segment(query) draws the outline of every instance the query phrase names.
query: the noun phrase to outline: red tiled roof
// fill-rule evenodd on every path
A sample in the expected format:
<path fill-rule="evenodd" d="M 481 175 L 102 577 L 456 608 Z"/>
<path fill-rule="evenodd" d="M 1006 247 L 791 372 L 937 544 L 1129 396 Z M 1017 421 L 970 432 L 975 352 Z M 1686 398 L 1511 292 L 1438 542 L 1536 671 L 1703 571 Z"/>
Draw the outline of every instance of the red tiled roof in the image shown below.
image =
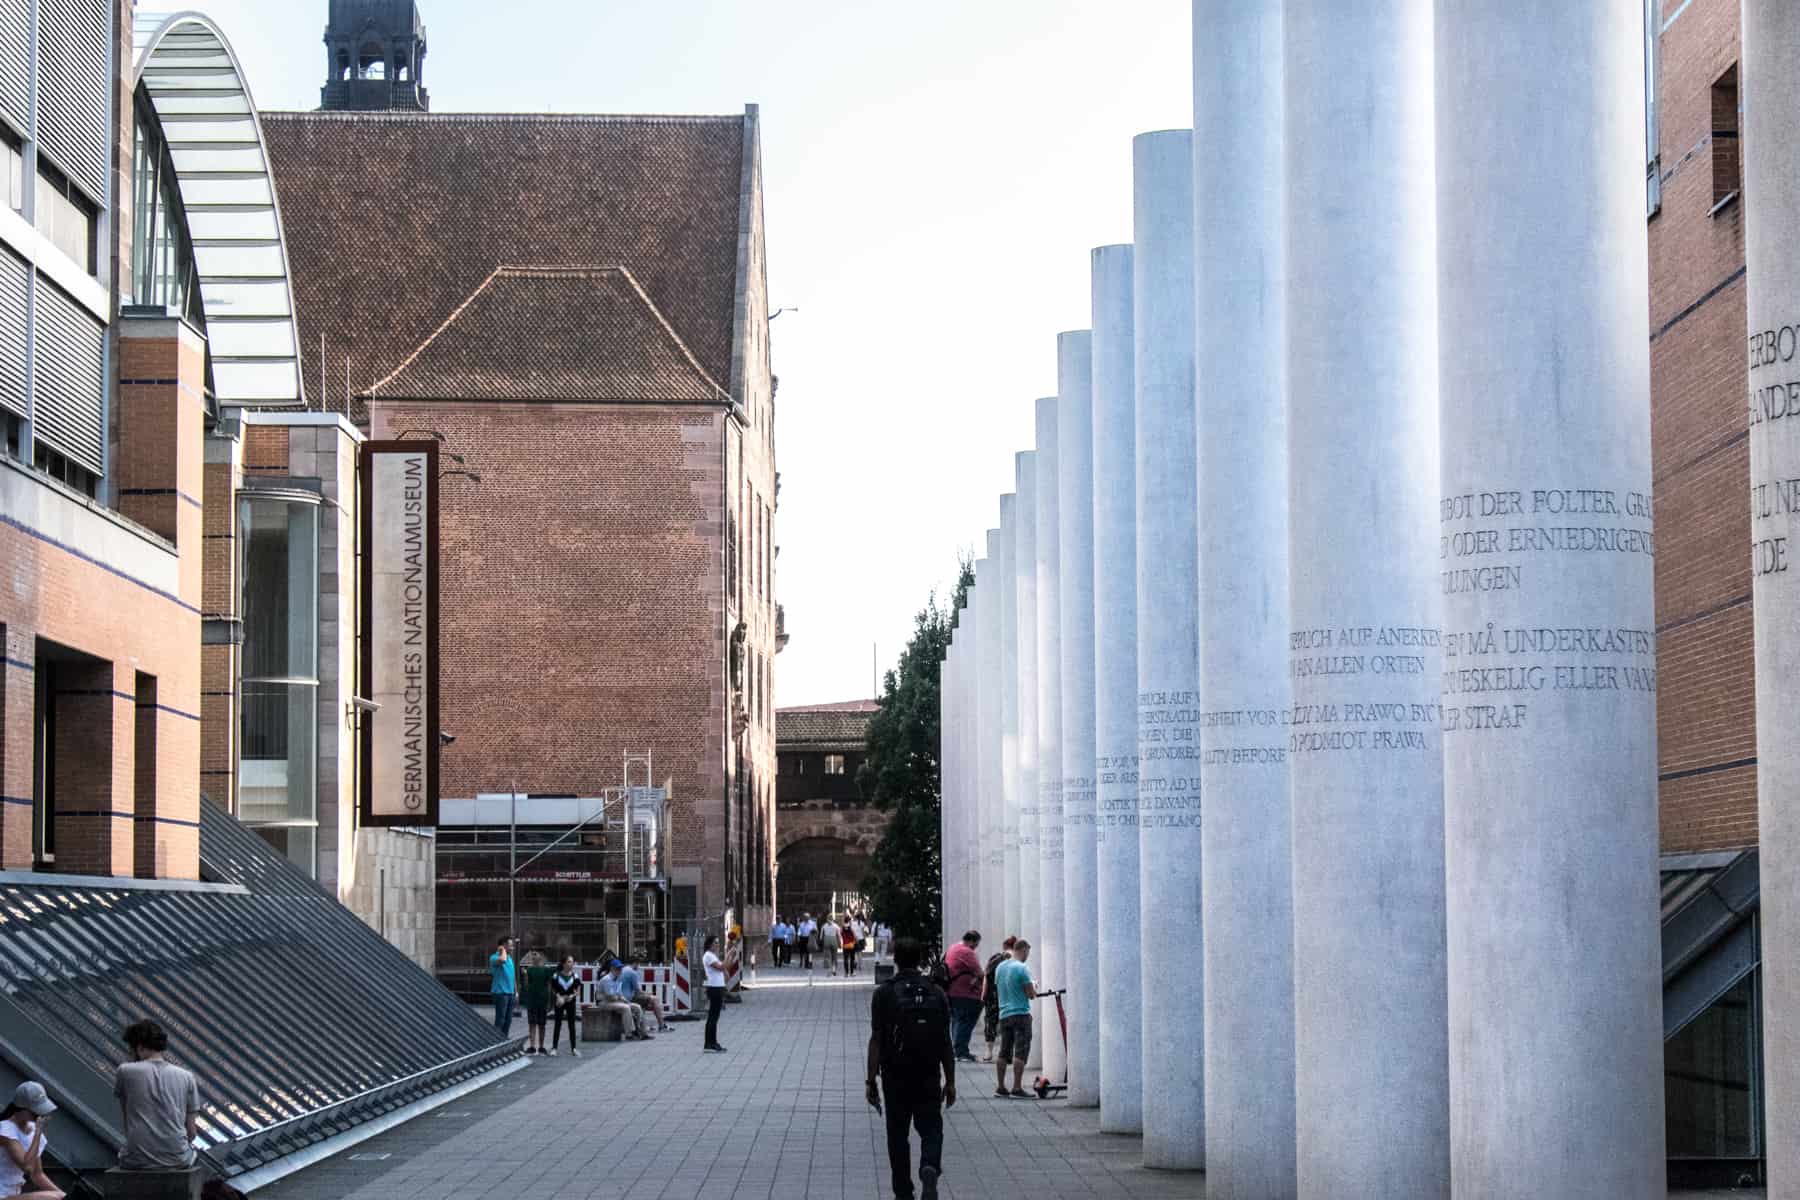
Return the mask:
<path fill-rule="evenodd" d="M 523 401 L 727 401 L 728 393 L 707 374 L 626 268 L 499 267 L 392 374 L 372 385 L 371 394 L 382 398 Z"/>
<path fill-rule="evenodd" d="M 262 121 L 271 168 L 276 176 L 309 385 L 320 379 L 319 338 L 324 333 L 326 394 L 338 395 L 347 356 L 353 395 L 396 372 L 503 266 L 543 263 L 625 267 L 706 376 L 730 387 L 745 133 L 742 116 L 685 117 L 265 112 Z M 415 359 L 412 387 L 425 388 L 424 364 Z M 535 347 L 521 346 L 515 362 Z"/>
<path fill-rule="evenodd" d="M 880 706 L 873 700 L 857 701 L 777 709 L 777 749 L 858 749 L 865 743 L 870 720 Z"/>

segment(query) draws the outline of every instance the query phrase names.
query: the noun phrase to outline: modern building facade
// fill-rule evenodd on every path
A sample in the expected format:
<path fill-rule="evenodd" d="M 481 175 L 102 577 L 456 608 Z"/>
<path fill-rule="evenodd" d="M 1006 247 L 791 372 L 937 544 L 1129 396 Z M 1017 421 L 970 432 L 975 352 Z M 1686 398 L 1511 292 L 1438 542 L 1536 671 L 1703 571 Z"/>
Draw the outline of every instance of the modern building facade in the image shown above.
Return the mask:
<path fill-rule="evenodd" d="M 315 378 L 325 405 L 374 438 L 431 437 L 464 463 L 442 486 L 442 731 L 442 794 L 452 805 L 491 796 L 590 799 L 623 785 L 626 756 L 649 756 L 667 800 L 668 863 L 651 902 L 663 924 L 736 918 L 754 932 L 766 921 L 772 879 L 775 782 L 773 667 L 776 650 L 774 385 L 769 356 L 758 115 L 669 117 L 424 113 L 408 99 L 383 106 L 326 80 L 323 112 L 263 115 L 293 260 L 301 345 L 320 348 Z M 555 893 L 513 910 L 537 914 L 517 931 L 531 944 L 598 953 L 622 902 L 613 883 L 578 877 L 529 884 Z M 438 969 L 471 969 L 506 921 L 447 861 L 439 869 Z M 391 49 L 424 34 L 413 5 L 332 5 L 326 44 L 336 46 L 351 8 L 375 14 L 367 36 Z M 383 178 L 381 189 L 346 188 L 344 179 Z"/>
<path fill-rule="evenodd" d="M 339 664 L 345 607 L 333 584 L 355 547 L 334 537 L 355 490 L 334 463 L 274 451 L 351 446 L 361 437 L 339 417 L 305 411 L 281 223 L 249 87 L 222 31 L 196 13 L 141 18 L 124 0 L 8 0 L 0 6 L 0 160 L 7 182 L 0 218 L 0 642 L 0 905 L 0 1089 L 37 1078 L 62 1109 L 49 1169 L 71 1194 L 95 1194 L 78 1181 L 114 1165 L 123 1134 L 111 1085 L 124 1025 L 148 1017 L 169 1029 L 176 1057 L 201 1077 L 203 1163 L 255 1187 L 327 1139 L 356 1139 L 365 1123 L 519 1064 L 516 1050 L 335 898 L 378 914 L 381 896 L 356 890 L 356 867 L 382 853 L 360 840 L 333 780 L 335 721 L 355 678 Z M 250 977 L 263 985 L 253 1018 L 228 1001 Z M 409 954 L 429 961 L 429 919 Z"/>
<path fill-rule="evenodd" d="M 888 825 L 890 813 L 869 806 L 858 775 L 867 757 L 867 729 L 880 704 L 872 699 L 784 708 L 777 712 L 777 906 L 783 914 L 838 912 L 859 895 L 875 848 Z"/>

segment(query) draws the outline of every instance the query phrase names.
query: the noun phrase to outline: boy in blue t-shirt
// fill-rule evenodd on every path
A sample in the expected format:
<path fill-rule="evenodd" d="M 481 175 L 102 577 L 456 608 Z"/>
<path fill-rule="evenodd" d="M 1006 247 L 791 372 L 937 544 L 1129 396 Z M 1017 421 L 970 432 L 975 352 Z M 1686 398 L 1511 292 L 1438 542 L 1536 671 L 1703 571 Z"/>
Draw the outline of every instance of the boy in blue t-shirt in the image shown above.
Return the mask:
<path fill-rule="evenodd" d="M 999 1053 L 996 1058 L 997 1076 L 996 1096 L 1032 1099 L 1032 1094 L 1021 1087 L 1032 1040 L 1032 1019 L 1030 1013 L 1030 1002 L 1037 994 L 1026 963 L 1031 943 L 1019 938 L 1012 947 L 1012 959 L 998 964 L 994 977 L 999 1003 L 1001 1040 Z M 1013 1085 L 1009 1094 L 1006 1085 L 1006 1073 L 1009 1063 L 1013 1069 Z"/>

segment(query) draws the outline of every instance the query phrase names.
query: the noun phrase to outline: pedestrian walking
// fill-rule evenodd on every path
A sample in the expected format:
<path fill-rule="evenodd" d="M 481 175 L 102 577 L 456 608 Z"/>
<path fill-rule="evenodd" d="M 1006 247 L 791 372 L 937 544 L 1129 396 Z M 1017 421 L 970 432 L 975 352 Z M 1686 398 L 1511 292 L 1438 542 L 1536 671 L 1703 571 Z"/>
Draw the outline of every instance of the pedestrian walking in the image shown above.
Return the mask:
<path fill-rule="evenodd" d="M 165 1060 L 169 1043 L 167 1033 L 154 1021 L 144 1020 L 125 1028 L 122 1037 L 133 1059 L 117 1067 L 113 1090 L 121 1108 L 124 1145 L 119 1154 L 119 1167 L 129 1170 L 179 1170 L 192 1166 L 195 1160 L 194 1140 L 198 1136 L 199 1094 L 196 1077 L 189 1070 Z"/>
<path fill-rule="evenodd" d="M 955 1105 L 954 1063 L 949 1036 L 950 1010 L 944 993 L 919 972 L 924 953 L 918 941 L 904 937 L 894 945 L 896 976 L 876 989 L 871 1002 L 871 1031 L 867 1054 L 866 1099 L 879 1113 L 884 1111 L 893 1194 L 899 1200 L 911 1200 L 914 1194 L 911 1172 L 910 1135 L 916 1127 L 921 1143 L 919 1178 L 923 1200 L 937 1200 L 942 1166 L 943 1108 Z"/>
<path fill-rule="evenodd" d="M 488 962 L 491 976 L 490 993 L 493 1003 L 495 1028 L 504 1036 L 509 1036 L 516 995 L 516 966 L 510 954 L 511 939 L 499 938 Z"/>
<path fill-rule="evenodd" d="M 704 982 L 708 999 L 708 1015 L 706 1021 L 703 1051 L 722 1052 L 727 1050 L 717 1040 L 718 1023 L 723 1007 L 726 981 L 725 962 L 718 954 L 718 935 L 709 935 L 704 942 L 702 962 L 704 973 Z"/>
<path fill-rule="evenodd" d="M 540 951 L 532 950 L 526 954 L 519 968 L 518 989 L 526 1011 L 528 1023 L 527 1054 L 547 1055 L 545 1040 L 550 999 L 550 981 L 555 972 L 548 964 Z"/>
<path fill-rule="evenodd" d="M 983 1035 L 987 1050 L 982 1061 L 990 1063 L 994 1060 L 994 1047 L 999 1033 L 999 1001 L 995 978 L 995 973 L 998 966 L 1009 958 L 1016 941 L 1014 936 L 1009 935 L 1004 939 L 1001 951 L 994 954 L 987 960 L 982 987 Z"/>
<path fill-rule="evenodd" d="M 852 913 L 844 924 L 847 945 L 846 966 L 848 975 L 857 973 L 859 953 L 864 927 L 860 919 Z"/>
<path fill-rule="evenodd" d="M 580 997 L 581 985 L 573 955 L 565 955 L 550 980 L 549 987 L 553 1023 L 550 1056 L 556 1056 L 564 1024 L 568 1025 L 571 1057 L 580 1057 L 579 1045 L 580 1035 Z"/>
<path fill-rule="evenodd" d="M 875 954 L 877 964 L 891 953 L 892 941 L 892 929 L 886 923 L 877 921 L 874 926 Z"/>
<path fill-rule="evenodd" d="M 812 918 L 809 912 L 803 912 L 801 920 L 795 931 L 795 938 L 799 944 L 804 968 L 809 971 L 812 969 L 812 956 L 814 949 L 814 939 L 818 931 L 818 925 Z"/>
<path fill-rule="evenodd" d="M 829 947 L 835 947 L 840 944 L 841 932 L 833 914 L 827 914 L 825 921 L 820 930 L 820 941 L 828 950 L 824 957 L 828 970 L 828 974 L 834 978 L 837 974 L 837 956 L 829 952 Z"/>
<path fill-rule="evenodd" d="M 783 952 L 785 948 L 786 934 L 786 927 L 780 916 L 776 915 L 771 926 L 769 938 L 770 946 L 770 961 L 772 966 L 778 968 L 783 965 Z"/>
<path fill-rule="evenodd" d="M 968 930 L 945 957 L 948 978 L 947 993 L 952 1015 L 951 1037 L 955 1056 L 959 1061 L 975 1062 L 969 1048 L 970 1039 L 981 1012 L 981 994 L 984 975 L 982 964 L 976 952 L 981 940 L 978 930 Z"/>
<path fill-rule="evenodd" d="M 17 1197 L 21 1200 L 63 1200 L 64 1193 L 51 1182 L 43 1171 L 42 1158 L 48 1147 L 47 1125 L 57 1107 L 49 1098 L 43 1084 L 27 1080 L 16 1088 L 11 1101 L 0 1114 L 0 1196 Z"/>
<path fill-rule="evenodd" d="M 996 1059 L 997 1077 L 996 1096 L 1030 1099 L 1033 1095 L 1023 1089 L 1022 1084 L 1033 1037 L 1030 1002 L 1037 994 L 1026 963 L 1031 943 L 1021 938 L 1015 941 L 1010 958 L 998 965 L 994 976 L 998 993 L 1001 1037 L 999 1054 Z M 1004 1078 L 1009 1064 L 1013 1070 L 1013 1084 L 1009 1094 Z"/>

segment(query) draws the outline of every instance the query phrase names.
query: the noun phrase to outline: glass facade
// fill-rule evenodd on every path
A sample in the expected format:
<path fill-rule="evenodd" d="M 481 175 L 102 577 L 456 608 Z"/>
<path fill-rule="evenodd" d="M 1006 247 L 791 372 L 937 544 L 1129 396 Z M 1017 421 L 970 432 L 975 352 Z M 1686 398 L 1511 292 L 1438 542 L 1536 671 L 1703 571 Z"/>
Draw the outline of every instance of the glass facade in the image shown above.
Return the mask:
<path fill-rule="evenodd" d="M 1760 969 L 1749 974 L 1665 1043 L 1665 1092 L 1669 1157 L 1673 1159 L 1752 1159 L 1761 1157 L 1760 1002 Z"/>
<path fill-rule="evenodd" d="M 245 491 L 239 497 L 240 578 L 242 582 L 243 643 L 241 709 L 240 818 L 310 875 L 316 872 L 318 680 L 318 566 L 319 506 L 317 498 L 304 493 Z"/>
<path fill-rule="evenodd" d="M 164 306 L 204 331 L 205 323 L 194 256 L 171 156 L 148 95 L 140 85 L 136 101 L 135 143 L 133 186 L 132 293 L 137 304 Z"/>

